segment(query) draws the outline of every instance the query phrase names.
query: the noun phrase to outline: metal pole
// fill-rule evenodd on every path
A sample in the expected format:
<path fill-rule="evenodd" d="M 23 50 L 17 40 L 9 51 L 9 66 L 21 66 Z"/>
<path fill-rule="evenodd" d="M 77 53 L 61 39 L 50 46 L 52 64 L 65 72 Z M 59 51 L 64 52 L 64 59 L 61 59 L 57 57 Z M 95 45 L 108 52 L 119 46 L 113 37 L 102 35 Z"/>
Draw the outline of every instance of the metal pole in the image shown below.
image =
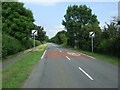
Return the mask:
<path fill-rule="evenodd" d="M 93 51 L 93 37 L 91 37 L 91 41 L 92 47 L 92 53 Z"/>
<path fill-rule="evenodd" d="M 34 52 L 35 50 L 35 34 L 34 36 Z"/>

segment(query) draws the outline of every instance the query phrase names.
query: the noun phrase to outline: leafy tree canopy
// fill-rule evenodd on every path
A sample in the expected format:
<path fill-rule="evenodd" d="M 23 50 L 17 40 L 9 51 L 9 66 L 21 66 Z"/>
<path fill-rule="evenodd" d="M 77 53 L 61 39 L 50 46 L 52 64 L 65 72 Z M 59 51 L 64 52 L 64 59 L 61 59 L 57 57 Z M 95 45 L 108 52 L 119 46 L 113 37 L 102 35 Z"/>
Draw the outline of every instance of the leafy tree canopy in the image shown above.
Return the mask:
<path fill-rule="evenodd" d="M 29 39 L 31 32 L 32 28 L 33 30 L 35 26 L 33 22 L 34 22 L 33 14 L 32 14 L 31 10 L 27 9 L 24 7 L 24 3 L 16 2 L 3 2 L 2 5 L 2 28 L 3 32 L 4 32 L 10 35 L 11 36 L 16 38 L 20 40 L 23 39 Z"/>

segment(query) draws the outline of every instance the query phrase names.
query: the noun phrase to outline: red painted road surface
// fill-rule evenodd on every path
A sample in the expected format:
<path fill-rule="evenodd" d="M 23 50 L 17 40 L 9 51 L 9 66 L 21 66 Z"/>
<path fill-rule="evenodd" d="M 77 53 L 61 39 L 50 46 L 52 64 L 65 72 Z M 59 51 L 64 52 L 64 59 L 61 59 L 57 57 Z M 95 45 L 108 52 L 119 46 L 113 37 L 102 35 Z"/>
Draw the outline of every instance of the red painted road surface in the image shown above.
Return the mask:
<path fill-rule="evenodd" d="M 70 58 L 78 58 L 89 59 L 93 59 L 93 58 L 88 56 L 81 53 L 76 52 L 72 51 L 60 51 L 62 52 L 58 51 L 47 51 L 44 56 L 43 58 L 47 57 L 48 58 L 54 58 L 52 59 L 56 58 L 57 59 L 62 58 L 66 58 L 66 56 Z"/>

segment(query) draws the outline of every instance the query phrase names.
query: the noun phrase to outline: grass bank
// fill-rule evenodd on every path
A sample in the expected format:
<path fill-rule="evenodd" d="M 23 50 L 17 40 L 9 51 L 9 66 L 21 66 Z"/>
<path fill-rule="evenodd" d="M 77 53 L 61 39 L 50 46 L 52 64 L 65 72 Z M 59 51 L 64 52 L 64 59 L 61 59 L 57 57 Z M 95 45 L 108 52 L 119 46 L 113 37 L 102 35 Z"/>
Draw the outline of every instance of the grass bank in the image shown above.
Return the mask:
<path fill-rule="evenodd" d="M 84 51 L 79 49 L 75 49 L 69 46 L 63 44 L 62 46 L 66 48 L 80 52 L 94 57 L 100 60 L 102 60 L 113 64 L 118 65 L 118 62 L 120 66 L 120 58 L 108 55 L 101 54 L 97 53 L 87 52 L 89 51 Z"/>
<path fill-rule="evenodd" d="M 2 57 L 2 62 L 5 62 L 13 58 L 14 58 L 19 55 L 23 53 L 23 51 L 17 53 L 16 54 L 7 56 L 3 58 Z"/>
<path fill-rule="evenodd" d="M 14 63 L 13 63 L 7 67 L 2 71 L 2 80 L 3 80 L 2 84 L 3 86 L 1 87 L 6 88 L 18 88 L 22 87 L 22 86 L 24 82 L 28 77 L 31 71 L 36 64 L 40 59 L 41 56 L 46 48 L 48 44 L 45 44 L 43 45 L 37 49 L 37 50 L 32 53 L 28 54 L 28 55 L 23 57 L 23 58 L 20 59 L 22 60 L 17 61 Z"/>

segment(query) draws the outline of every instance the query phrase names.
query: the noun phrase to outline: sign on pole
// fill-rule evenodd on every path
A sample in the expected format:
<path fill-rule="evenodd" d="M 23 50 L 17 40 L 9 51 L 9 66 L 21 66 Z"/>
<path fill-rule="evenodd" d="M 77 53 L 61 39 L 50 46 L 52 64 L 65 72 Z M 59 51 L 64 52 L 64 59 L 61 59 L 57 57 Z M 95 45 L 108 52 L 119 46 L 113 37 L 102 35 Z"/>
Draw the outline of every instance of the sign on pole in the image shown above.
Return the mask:
<path fill-rule="evenodd" d="M 90 38 L 95 37 L 95 32 L 89 32 L 89 36 Z"/>
<path fill-rule="evenodd" d="M 38 34 L 37 30 L 32 30 L 32 36 L 35 35 L 33 36 L 37 36 L 37 32 Z"/>
<path fill-rule="evenodd" d="M 34 36 L 34 50 L 35 48 L 35 36 L 37 36 L 37 32 L 38 34 L 37 30 L 32 30 L 32 36 Z"/>
<path fill-rule="evenodd" d="M 89 36 L 91 39 L 91 41 L 92 51 L 93 53 L 93 39 L 95 36 L 95 32 L 91 31 L 93 32 L 89 32 Z"/>

